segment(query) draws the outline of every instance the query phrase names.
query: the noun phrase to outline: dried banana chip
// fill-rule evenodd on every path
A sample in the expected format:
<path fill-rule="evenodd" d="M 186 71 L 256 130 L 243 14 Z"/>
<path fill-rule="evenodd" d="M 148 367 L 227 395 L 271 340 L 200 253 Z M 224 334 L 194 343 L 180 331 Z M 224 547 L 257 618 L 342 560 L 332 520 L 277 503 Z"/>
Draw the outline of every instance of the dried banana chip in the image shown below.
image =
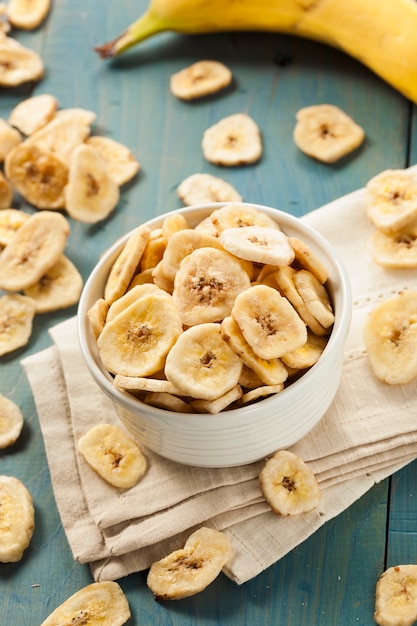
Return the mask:
<path fill-rule="evenodd" d="M 181 182 L 177 189 L 178 196 L 183 202 L 187 206 L 216 202 L 241 202 L 242 198 L 235 188 L 227 182 L 220 178 L 209 174 L 201 173 L 197 173 L 188 177 Z"/>
<path fill-rule="evenodd" d="M 49 13 L 51 4 L 51 0 L 8 0 L 6 14 L 9 21 L 14 28 L 25 30 L 36 30 L 46 18 Z"/>
<path fill-rule="evenodd" d="M 256 388 L 246 392 L 241 396 L 241 404 L 247 404 L 253 402 L 261 398 L 276 394 L 281 392 L 284 388 L 283 383 L 278 385 L 268 385 L 260 386 Z"/>
<path fill-rule="evenodd" d="M 51 121 L 54 116 L 57 109 L 58 103 L 57 99 L 53 96 L 49 94 L 42 94 L 25 99 L 18 103 L 12 111 L 9 117 L 9 124 L 16 128 L 26 136 L 30 136 Z"/>
<path fill-rule="evenodd" d="M 111 138 L 103 136 L 90 136 L 85 142 L 95 149 L 97 153 L 101 156 L 105 163 L 109 174 L 118 186 L 122 186 L 133 178 L 140 171 L 140 164 L 131 151 L 127 147 Z"/>
<path fill-rule="evenodd" d="M 217 92 L 229 86 L 232 81 L 232 73 L 229 68 L 220 62 L 211 60 L 201 60 L 177 72 L 171 76 L 170 83 L 170 90 L 173 95 L 183 100 L 191 100 L 203 97 Z"/>
<path fill-rule="evenodd" d="M 325 163 L 333 163 L 355 150 L 362 144 L 365 138 L 364 130 L 349 116 L 339 108 L 333 105 L 323 104 L 305 107 L 299 110 L 296 115 L 297 122 L 294 129 L 293 138 L 296 145 L 305 154 Z"/>
<path fill-rule="evenodd" d="M 379 578 L 376 586 L 376 590 L 374 620 L 380 626 L 412 626 L 417 620 L 417 564 L 405 564 L 391 567 L 384 571 Z"/>
<path fill-rule="evenodd" d="M 252 348 L 256 355 L 263 359 L 275 359 L 304 345 L 307 339 L 306 326 L 288 300 L 276 290 L 265 285 L 255 285 L 237 295 L 231 313 L 246 340 Z"/>
<path fill-rule="evenodd" d="M 308 310 L 323 328 L 330 328 L 333 324 L 335 319 L 331 302 L 327 291 L 320 281 L 316 278 L 314 274 L 308 270 L 300 270 L 295 273 L 294 278 L 295 286 L 304 303 Z"/>
<path fill-rule="evenodd" d="M 51 121 L 28 137 L 24 142 L 28 145 L 37 147 L 42 151 L 52 154 L 68 166 L 72 163 L 73 155 L 76 148 L 83 144 L 90 134 L 91 130 L 89 124 L 81 121 L 80 114 L 71 110 L 65 110 L 55 114 Z M 82 113 L 83 117 L 86 114 Z"/>
<path fill-rule="evenodd" d="M 388 384 L 405 384 L 417 377 L 417 292 L 412 290 L 405 290 L 375 306 L 368 315 L 363 330 L 363 337 L 368 356 L 373 372 L 378 379 Z"/>
<path fill-rule="evenodd" d="M 305 513 L 316 509 L 319 505 L 321 498 L 319 487 L 315 476 L 303 460 L 292 452 L 283 450 L 278 452 L 272 457 L 267 460 L 259 476 L 260 484 L 264 497 L 273 511 L 279 515 L 287 516 Z"/>
<path fill-rule="evenodd" d="M 236 401 L 242 398 L 242 390 L 239 384 L 237 385 L 218 398 L 211 400 L 198 399 L 190 401 L 190 407 L 198 413 L 212 414 L 215 415 L 226 409 Z"/>
<path fill-rule="evenodd" d="M 24 552 L 29 545 L 33 535 L 35 524 L 34 510 L 32 498 L 26 486 L 16 477 L 1 475 L 0 480 L 0 563 L 7 563 L 20 561 Z"/>
<path fill-rule="evenodd" d="M 203 155 L 208 161 L 217 165 L 228 166 L 238 166 L 256 162 L 261 158 L 262 152 L 262 143 L 260 130 L 257 124 L 249 115 L 243 113 L 239 113 L 224 118 L 206 130 L 203 135 L 202 144 Z"/>
<path fill-rule="evenodd" d="M 68 169 L 65 163 L 51 152 L 46 151 L 38 146 L 28 144 L 27 140 L 10 151 L 5 160 L 5 174 L 16 190 L 20 194 L 32 205 L 40 209 L 47 209 L 51 210 L 64 208 L 65 204 L 64 195 L 64 189 L 68 181 Z"/>
<path fill-rule="evenodd" d="M 242 368 L 242 361 L 229 347 L 222 337 L 220 324 L 214 323 L 201 323 L 184 331 L 178 338 L 167 354 L 165 365 L 165 373 L 168 380 L 185 396 L 206 400 L 215 400 L 229 391 L 238 384 Z"/>
<path fill-rule="evenodd" d="M 32 325 L 36 307 L 35 302 L 31 299 L 25 296 L 18 294 L 8 294 L 0 297 L 0 357 L 26 345 L 30 338 L 32 331 Z"/>
<path fill-rule="evenodd" d="M 133 377 L 117 375 L 114 378 L 113 383 L 115 387 L 131 391 L 147 391 L 181 395 L 181 392 L 169 381 L 165 379 L 152 378 L 148 377 Z"/>
<path fill-rule="evenodd" d="M 36 304 L 36 313 L 45 313 L 67 308 L 77 303 L 79 300 L 83 285 L 83 280 L 76 266 L 62 253 L 55 264 L 50 267 L 37 283 L 25 288 L 22 293 L 34 300 Z"/>
<path fill-rule="evenodd" d="M 136 376 L 141 377 L 150 376 L 161 370 L 164 366 L 166 356 L 182 331 L 181 318 L 170 297 L 150 294 L 136 300 L 120 313 L 110 322 L 106 323 L 98 338 L 97 343 L 101 360 L 108 371 L 125 376 Z"/>
<path fill-rule="evenodd" d="M 96 119 L 96 113 L 90 110 L 78 107 L 74 107 L 68 108 L 57 110 L 54 117 L 55 120 L 60 122 L 60 124 L 69 123 L 83 127 L 90 127 Z M 86 132 L 84 128 L 82 132 Z"/>
<path fill-rule="evenodd" d="M 65 207 L 69 215 L 74 219 L 87 223 L 96 223 L 108 217 L 118 204 L 120 196 L 119 187 L 109 173 L 104 161 L 94 148 L 84 143 L 74 149 L 69 169 L 68 183 L 64 190 L 65 202 Z"/>
<path fill-rule="evenodd" d="M 153 391 L 147 393 L 144 399 L 144 402 L 149 405 L 162 409 L 182 413 L 193 413 L 194 411 L 185 401 L 178 397 L 168 393 L 164 392 L 151 392 Z"/>
<path fill-rule="evenodd" d="M 0 449 L 3 449 L 12 445 L 17 441 L 21 433 L 24 421 L 23 415 L 19 407 L 10 399 L 0 394 Z"/>
<path fill-rule="evenodd" d="M 280 230 L 279 225 L 270 217 L 253 206 L 236 203 L 231 203 L 213 211 L 209 217 L 210 220 L 215 227 L 216 231 L 219 235 L 226 229 L 254 226 L 269 228 Z"/>
<path fill-rule="evenodd" d="M 369 246 L 375 263 L 389 269 L 413 269 L 417 268 L 417 219 L 400 230 L 390 234 L 376 229 L 369 239 Z"/>
<path fill-rule="evenodd" d="M 4 120 L 0 118 L 0 161 L 3 162 L 10 151 L 16 146 L 21 143 L 22 137 L 20 133 L 8 123 Z"/>
<path fill-rule="evenodd" d="M 89 327 L 96 341 L 103 329 L 106 322 L 106 317 L 109 309 L 109 305 L 103 298 L 99 298 L 92 306 L 87 312 L 88 322 L 89 320 Z"/>
<path fill-rule="evenodd" d="M 217 238 L 197 232 L 193 229 L 188 228 L 180 230 L 171 236 L 166 246 L 166 249 L 163 255 L 163 261 L 162 265 L 164 273 L 169 280 L 174 281 L 177 273 L 184 258 L 191 254 L 195 250 L 203 248 L 218 249 L 223 249 Z"/>
<path fill-rule="evenodd" d="M 5 177 L 1 171 L 0 174 L 0 211 L 8 210 L 11 206 L 13 198 L 13 190 L 11 185 Z M 0 215 L 0 222 L 1 220 L 1 213 Z M 0 243 L 1 246 L 1 240 Z"/>
<path fill-rule="evenodd" d="M 191 596 L 202 591 L 215 580 L 232 556 L 232 550 L 230 542 L 225 534 L 210 528 L 202 527 L 190 535 L 183 548 L 173 552 L 159 561 L 152 564 L 147 577 L 147 584 L 157 600 L 176 600 Z"/>
<path fill-rule="evenodd" d="M 286 235 L 281 231 L 273 228 L 257 226 L 242 226 L 244 227 L 229 228 L 222 231 L 219 236 L 219 240 L 222 246 L 230 253 L 242 259 L 258 263 L 279 266 L 290 265 L 295 258 L 295 254 L 293 249 L 289 243 Z"/>
<path fill-rule="evenodd" d="M 93 427 L 78 440 L 77 449 L 91 467 L 103 480 L 120 489 L 126 489 L 135 485 L 145 474 L 147 467 L 147 461 L 140 447 L 117 426 L 103 423 Z"/>
<path fill-rule="evenodd" d="M 110 581 L 92 583 L 79 590 L 53 611 L 41 626 L 75 625 L 102 626 L 121 626 L 127 622 L 131 616 L 129 605 L 126 597 L 118 583 Z"/>
<path fill-rule="evenodd" d="M 288 236 L 288 241 L 294 251 L 296 264 L 301 269 L 306 269 L 313 273 L 318 280 L 323 284 L 328 280 L 328 271 L 326 267 L 309 247 L 306 243 L 295 237 Z"/>
<path fill-rule="evenodd" d="M 0 41 L 0 86 L 7 87 L 14 87 L 27 82 L 38 81 L 43 77 L 44 71 L 44 66 L 41 57 L 34 51 L 21 45 L 11 45 Z"/>
<path fill-rule="evenodd" d="M 32 215 L 20 226 L 12 240 L 6 247 L 0 256 L 0 288 L 9 291 L 19 291 L 37 283 L 52 266 L 56 263 L 64 249 L 70 232 L 69 223 L 60 213 L 44 211 Z"/>
<path fill-rule="evenodd" d="M 413 222 L 417 217 L 417 175 L 407 170 L 385 170 L 371 179 L 366 186 L 366 209 L 368 217 L 377 228 L 388 234 L 395 233 Z"/>

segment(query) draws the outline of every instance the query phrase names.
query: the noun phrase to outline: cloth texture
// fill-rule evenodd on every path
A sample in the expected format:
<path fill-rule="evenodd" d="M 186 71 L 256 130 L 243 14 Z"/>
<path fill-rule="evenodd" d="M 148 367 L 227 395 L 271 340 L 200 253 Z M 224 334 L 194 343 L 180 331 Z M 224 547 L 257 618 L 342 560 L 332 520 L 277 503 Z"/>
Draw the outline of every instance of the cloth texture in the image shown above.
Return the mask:
<path fill-rule="evenodd" d="M 353 296 L 352 324 L 346 345 L 341 383 L 335 399 L 324 417 L 314 429 L 290 449 L 306 461 L 318 478 L 322 496 L 320 507 L 310 513 L 281 518 L 272 512 L 262 496 L 258 479 L 264 460 L 241 467 L 213 469 L 184 466 L 162 458 L 145 448 L 149 468 L 143 479 L 131 489 L 119 490 L 109 485 L 94 472 L 76 450 L 77 439 L 96 423 L 105 422 L 121 425 L 114 406 L 91 378 L 79 349 L 75 316 L 49 329 L 53 345 L 21 361 L 33 391 L 45 445 L 55 498 L 70 547 L 76 560 L 89 564 L 95 580 L 116 580 L 133 572 L 146 569 L 156 560 L 182 546 L 191 532 L 203 524 L 223 531 L 230 537 L 234 555 L 224 572 L 239 585 L 256 576 L 310 536 L 321 526 L 347 508 L 374 485 L 417 458 L 417 427 L 414 417 L 417 405 L 417 380 L 405 385 L 391 386 L 378 381 L 372 373 L 363 344 L 362 329 L 366 315 L 378 302 L 403 289 L 417 288 L 417 278 L 414 270 L 385 270 L 373 262 L 367 241 L 373 229 L 366 215 L 364 203 L 365 191 L 361 189 L 310 213 L 301 219 L 323 234 L 342 257 L 351 281 Z"/>

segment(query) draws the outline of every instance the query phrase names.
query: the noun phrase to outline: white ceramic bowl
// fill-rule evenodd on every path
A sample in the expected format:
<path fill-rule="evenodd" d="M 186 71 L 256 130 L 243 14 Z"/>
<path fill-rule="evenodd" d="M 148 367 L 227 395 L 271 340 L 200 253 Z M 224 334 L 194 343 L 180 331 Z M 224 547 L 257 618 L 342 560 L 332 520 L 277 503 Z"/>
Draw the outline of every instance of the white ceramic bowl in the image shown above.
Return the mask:
<path fill-rule="evenodd" d="M 217 415 L 177 413 L 148 406 L 128 393 L 116 389 L 112 384 L 112 377 L 102 366 L 94 339 L 89 329 L 87 311 L 98 298 L 103 296 L 104 286 L 111 266 L 130 234 L 128 233 L 114 244 L 100 260 L 87 280 L 80 299 L 78 314 L 78 328 L 81 351 L 92 377 L 117 408 L 120 419 L 126 428 L 140 443 L 164 457 L 183 464 L 213 468 L 243 465 L 259 460 L 279 449 L 287 448 L 303 438 L 323 417 L 333 400 L 340 382 L 345 341 L 349 330 L 351 315 L 351 291 L 348 276 L 337 253 L 322 236 L 297 218 L 278 210 L 258 205 L 252 205 L 274 218 L 287 235 L 297 236 L 313 250 L 327 267 L 329 274 L 328 286 L 335 313 L 335 323 L 326 347 L 317 363 L 280 393 L 239 409 L 226 410 Z M 179 209 L 193 226 L 221 205 L 220 203 Z M 150 228 L 158 228 L 167 214 L 146 222 Z"/>

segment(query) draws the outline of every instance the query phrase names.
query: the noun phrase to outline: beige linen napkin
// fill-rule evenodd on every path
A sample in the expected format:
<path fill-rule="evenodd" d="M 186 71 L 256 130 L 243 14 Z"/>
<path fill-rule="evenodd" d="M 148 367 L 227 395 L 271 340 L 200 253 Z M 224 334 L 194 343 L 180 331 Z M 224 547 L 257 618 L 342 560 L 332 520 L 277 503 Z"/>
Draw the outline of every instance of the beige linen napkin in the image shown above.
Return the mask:
<path fill-rule="evenodd" d="M 291 448 L 311 466 L 321 484 L 322 502 L 317 510 L 302 516 L 281 518 L 271 513 L 262 496 L 257 478 L 263 461 L 236 468 L 214 469 L 188 467 L 166 460 L 145 449 L 150 468 L 141 482 L 130 490 L 121 491 L 113 488 L 100 479 L 77 453 L 75 443 L 81 434 L 100 421 L 119 423 L 115 409 L 90 377 L 78 348 L 75 317 L 50 329 L 53 346 L 22 361 L 33 391 L 45 444 L 56 501 L 74 559 L 89 563 L 95 580 L 115 579 L 146 568 L 155 560 L 182 545 L 192 530 L 202 524 L 225 530 L 234 545 L 234 557 L 224 573 L 240 584 L 255 576 L 307 538 L 328 520 L 339 514 L 375 484 L 417 457 L 417 429 L 413 423 L 417 402 L 417 381 L 404 386 L 391 387 L 377 381 L 370 370 L 362 340 L 362 327 L 366 314 L 376 303 L 400 289 L 417 287 L 415 271 L 386 271 L 373 263 L 366 243 L 372 230 L 364 210 L 364 191 L 360 190 L 305 216 L 304 220 L 321 232 L 332 243 L 344 260 L 351 280 L 354 298 L 352 325 L 346 346 L 342 380 L 337 396 L 322 421 L 301 441 Z"/>

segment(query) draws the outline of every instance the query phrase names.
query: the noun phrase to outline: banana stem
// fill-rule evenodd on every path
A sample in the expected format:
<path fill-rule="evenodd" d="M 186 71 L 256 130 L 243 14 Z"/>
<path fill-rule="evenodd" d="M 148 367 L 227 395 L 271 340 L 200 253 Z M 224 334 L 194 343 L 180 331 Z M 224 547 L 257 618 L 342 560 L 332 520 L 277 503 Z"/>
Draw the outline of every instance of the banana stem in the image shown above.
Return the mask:
<path fill-rule="evenodd" d="M 167 30 L 167 27 L 162 20 L 160 20 L 148 9 L 141 17 L 130 25 L 126 30 L 113 40 L 94 48 L 101 58 L 105 59 L 114 57 L 120 54 L 129 48 L 157 33 Z"/>

